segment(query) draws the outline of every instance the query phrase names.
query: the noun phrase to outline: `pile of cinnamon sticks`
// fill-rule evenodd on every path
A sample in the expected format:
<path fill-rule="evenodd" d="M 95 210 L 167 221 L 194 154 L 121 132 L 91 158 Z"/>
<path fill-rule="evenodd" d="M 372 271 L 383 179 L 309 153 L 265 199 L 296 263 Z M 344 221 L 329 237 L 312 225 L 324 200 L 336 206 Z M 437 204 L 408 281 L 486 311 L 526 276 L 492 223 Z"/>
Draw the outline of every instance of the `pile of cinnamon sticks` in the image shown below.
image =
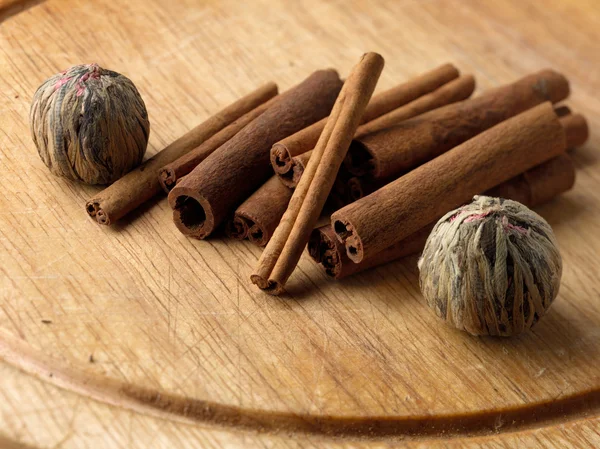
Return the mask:
<path fill-rule="evenodd" d="M 567 151 L 583 144 L 589 135 L 585 118 L 558 104 L 569 96 L 569 83 L 562 74 L 545 69 L 471 98 L 476 85 L 472 75 L 462 75 L 449 63 L 372 96 L 384 64 L 382 56 L 370 52 L 362 57 L 344 83 L 335 70 L 319 70 L 291 89 L 279 95 L 275 83 L 266 84 L 217 113 L 90 200 L 85 209 L 98 223 L 110 225 L 163 190 L 168 193 L 174 223 L 183 234 L 203 239 L 223 225 L 228 236 L 266 246 L 251 280 L 267 293 L 280 294 L 308 242 L 309 256 L 322 265 L 328 275 L 338 279 L 422 250 L 433 223 L 444 214 L 481 193 L 513 199 L 534 207 L 573 187 L 576 172 Z M 324 209 L 332 211 L 331 224 L 313 229 Z"/>

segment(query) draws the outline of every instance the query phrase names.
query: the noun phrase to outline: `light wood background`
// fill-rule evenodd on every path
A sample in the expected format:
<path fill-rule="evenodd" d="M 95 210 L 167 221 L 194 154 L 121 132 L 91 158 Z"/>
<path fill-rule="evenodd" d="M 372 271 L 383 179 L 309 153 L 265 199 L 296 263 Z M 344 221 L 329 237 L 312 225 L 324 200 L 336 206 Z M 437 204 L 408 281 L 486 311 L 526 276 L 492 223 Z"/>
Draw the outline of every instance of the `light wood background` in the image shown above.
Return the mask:
<path fill-rule="evenodd" d="M 599 447 L 600 439 L 600 165 L 598 158 L 600 115 L 600 5 L 597 0 L 420 0 L 330 1 L 54 0 L 31 2 L 0 0 L 0 441 L 2 447 L 347 447 Z M 214 238 L 204 241 L 188 240 L 175 229 L 164 197 L 110 229 L 98 226 L 87 217 L 83 204 L 97 189 L 54 178 L 39 159 L 28 131 L 28 111 L 33 92 L 45 78 L 74 64 L 96 62 L 133 79 L 148 107 L 152 127 L 149 156 L 216 111 L 267 80 L 275 80 L 284 91 L 318 68 L 335 66 L 344 77 L 365 50 L 383 53 L 387 62 L 378 89 L 384 89 L 447 61 L 476 76 L 480 91 L 548 66 L 565 72 L 572 82 L 571 108 L 586 115 L 593 133 L 588 144 L 573 155 L 579 172 L 576 189 L 537 210 L 553 224 L 565 261 L 561 292 L 549 315 L 529 334 L 513 339 L 474 338 L 443 326 L 425 306 L 419 293 L 415 257 L 333 283 L 305 256 L 291 279 L 289 296 L 278 299 L 260 293 L 247 281 L 261 251 L 249 244 Z"/>

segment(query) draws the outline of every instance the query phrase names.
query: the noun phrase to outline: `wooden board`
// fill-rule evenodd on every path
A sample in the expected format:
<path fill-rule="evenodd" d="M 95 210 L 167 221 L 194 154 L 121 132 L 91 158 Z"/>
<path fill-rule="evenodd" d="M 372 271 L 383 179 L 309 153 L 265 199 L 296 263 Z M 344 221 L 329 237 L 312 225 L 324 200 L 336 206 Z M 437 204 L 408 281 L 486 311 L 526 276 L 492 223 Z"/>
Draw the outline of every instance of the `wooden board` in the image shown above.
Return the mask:
<path fill-rule="evenodd" d="M 600 37 L 600 6 L 596 0 L 501 0 L 493 2 L 436 0 L 304 1 L 83 0 L 0 3 L 0 367 L 0 444 L 9 447 L 186 447 L 248 447 L 387 447 L 402 443 L 408 447 L 600 447 L 600 204 L 599 181 L 600 72 L 597 47 Z M 536 69 L 551 67 L 567 73 L 572 83 L 571 108 L 586 115 L 593 133 L 588 144 L 573 155 L 579 172 L 576 189 L 537 210 L 553 225 L 565 260 L 561 292 L 550 313 L 532 332 L 514 339 L 474 338 L 443 326 L 421 301 L 414 257 L 338 282 L 332 282 L 305 256 L 291 279 L 289 296 L 277 299 L 258 292 L 247 281 L 261 251 L 250 244 L 215 238 L 204 241 L 188 240 L 175 229 L 164 197 L 111 228 L 98 226 L 85 215 L 84 203 L 97 189 L 54 178 L 39 159 L 28 131 L 28 110 L 33 91 L 47 77 L 71 65 L 93 61 L 131 77 L 145 98 L 152 126 L 149 156 L 225 105 L 269 79 L 286 89 L 317 68 L 335 66 L 344 77 L 363 51 L 381 51 L 387 62 L 378 90 L 448 61 L 476 76 L 479 90 L 513 80 Z"/>

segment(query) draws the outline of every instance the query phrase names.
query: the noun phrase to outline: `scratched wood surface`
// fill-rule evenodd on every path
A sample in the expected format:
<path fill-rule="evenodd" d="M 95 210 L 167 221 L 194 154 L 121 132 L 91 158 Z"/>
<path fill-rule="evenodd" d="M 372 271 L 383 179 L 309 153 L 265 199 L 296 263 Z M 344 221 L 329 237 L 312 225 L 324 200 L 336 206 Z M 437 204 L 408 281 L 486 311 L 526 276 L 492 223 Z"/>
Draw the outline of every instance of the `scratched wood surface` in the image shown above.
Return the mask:
<path fill-rule="evenodd" d="M 201 447 L 392 447 L 401 443 L 409 447 L 600 447 L 600 262 L 600 165 L 596 151 L 600 145 L 600 70 L 597 46 L 600 39 L 600 4 L 595 0 L 500 0 L 495 2 L 438 0 L 306 1 L 79 0 L 0 1 L 0 431 L 1 447 L 190 447 L 194 442 Z M 479 90 L 507 82 L 540 68 L 553 67 L 569 75 L 572 85 L 571 107 L 587 116 L 593 136 L 574 156 L 579 176 L 574 190 L 537 210 L 553 225 L 565 260 L 561 292 L 550 313 L 532 332 L 514 339 L 474 338 L 444 327 L 425 306 L 419 293 L 415 257 L 333 283 L 305 256 L 291 279 L 289 296 L 278 299 L 260 294 L 247 281 L 261 251 L 249 244 L 216 238 L 205 241 L 186 240 L 172 224 L 166 198 L 160 198 L 110 230 L 87 219 L 83 204 L 97 189 L 53 177 L 39 159 L 29 134 L 27 116 L 32 93 L 45 78 L 71 65 L 93 61 L 131 77 L 147 104 L 152 127 L 149 156 L 225 105 L 264 82 L 274 79 L 283 91 L 317 68 L 335 66 L 344 77 L 363 51 L 380 51 L 387 59 L 379 90 L 447 61 L 476 76 Z"/>

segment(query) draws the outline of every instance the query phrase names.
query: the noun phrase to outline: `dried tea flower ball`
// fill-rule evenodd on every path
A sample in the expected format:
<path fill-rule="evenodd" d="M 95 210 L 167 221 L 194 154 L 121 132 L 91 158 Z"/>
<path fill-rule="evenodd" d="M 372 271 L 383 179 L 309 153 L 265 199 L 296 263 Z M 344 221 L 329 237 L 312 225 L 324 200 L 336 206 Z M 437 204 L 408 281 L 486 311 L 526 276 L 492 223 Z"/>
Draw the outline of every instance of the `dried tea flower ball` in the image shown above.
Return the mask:
<path fill-rule="evenodd" d="M 530 328 L 545 314 L 558 293 L 562 271 L 562 261 L 551 226 L 540 216 L 523 205 L 515 201 L 476 195 L 471 203 L 449 213 L 439 220 L 429 236 L 419 263 L 421 289 L 428 305 L 450 325 L 474 335 L 510 336 L 518 334 Z"/>
<path fill-rule="evenodd" d="M 115 181 L 140 163 L 146 150 L 150 128 L 145 104 L 131 80 L 121 74 L 101 68 L 96 64 L 75 66 L 46 80 L 35 93 L 30 111 L 31 132 L 41 158 L 53 174 L 89 184 L 107 184 Z"/>

